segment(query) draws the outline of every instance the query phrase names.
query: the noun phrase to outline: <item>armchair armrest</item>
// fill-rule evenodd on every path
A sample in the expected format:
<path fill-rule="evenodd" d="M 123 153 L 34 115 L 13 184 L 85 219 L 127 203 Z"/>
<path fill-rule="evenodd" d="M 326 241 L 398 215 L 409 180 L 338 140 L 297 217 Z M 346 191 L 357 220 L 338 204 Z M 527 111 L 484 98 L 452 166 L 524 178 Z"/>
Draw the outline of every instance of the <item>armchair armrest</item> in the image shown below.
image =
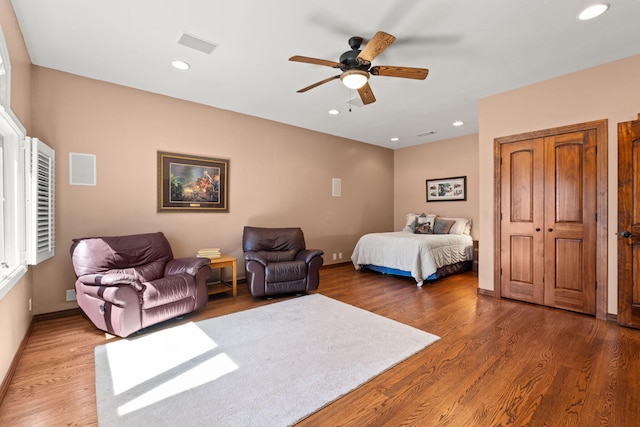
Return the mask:
<path fill-rule="evenodd" d="M 106 273 L 100 274 L 96 274 L 84 275 L 77 278 L 78 281 L 83 284 L 93 286 L 111 286 L 119 284 L 123 284 L 130 285 L 138 291 L 142 291 L 144 287 L 136 276 L 124 273 Z"/>
<path fill-rule="evenodd" d="M 209 265 L 211 261 L 209 258 L 195 257 L 186 257 L 184 258 L 172 259 L 166 264 L 165 269 L 165 276 L 174 275 L 185 273 L 195 277 L 201 268 Z"/>
<path fill-rule="evenodd" d="M 268 263 L 266 258 L 260 255 L 259 253 L 251 251 L 247 251 L 249 252 L 244 252 L 244 258 L 246 262 L 251 261 L 255 261 L 261 264 L 266 267 Z"/>
<path fill-rule="evenodd" d="M 302 250 L 296 255 L 296 260 L 302 260 L 306 262 L 307 264 L 310 263 L 313 258 L 318 257 L 323 255 L 325 253 L 321 250 L 311 249 L 304 249 L 306 250 Z"/>

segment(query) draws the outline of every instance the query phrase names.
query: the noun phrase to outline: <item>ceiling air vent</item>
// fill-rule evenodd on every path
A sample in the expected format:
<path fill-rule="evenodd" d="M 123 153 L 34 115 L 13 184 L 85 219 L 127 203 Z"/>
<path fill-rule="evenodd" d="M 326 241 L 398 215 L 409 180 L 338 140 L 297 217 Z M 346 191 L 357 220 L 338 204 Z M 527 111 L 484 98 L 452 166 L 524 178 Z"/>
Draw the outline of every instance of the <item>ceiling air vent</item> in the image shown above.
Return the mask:
<path fill-rule="evenodd" d="M 417 137 L 421 137 L 428 136 L 436 134 L 436 131 L 431 131 L 427 132 L 416 135 Z"/>
<path fill-rule="evenodd" d="M 194 49 L 207 54 L 211 54 L 217 47 L 217 45 L 213 43 L 207 41 L 184 32 L 183 32 L 179 40 L 178 39 L 178 44 Z"/>

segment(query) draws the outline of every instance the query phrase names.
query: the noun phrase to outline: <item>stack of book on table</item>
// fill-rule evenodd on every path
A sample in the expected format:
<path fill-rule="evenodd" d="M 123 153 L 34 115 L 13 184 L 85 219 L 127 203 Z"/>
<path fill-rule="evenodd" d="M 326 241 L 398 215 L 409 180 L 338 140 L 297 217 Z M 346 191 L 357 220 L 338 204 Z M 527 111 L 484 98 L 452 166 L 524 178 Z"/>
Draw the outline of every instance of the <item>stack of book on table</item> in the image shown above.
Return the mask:
<path fill-rule="evenodd" d="M 221 255 L 220 248 L 204 248 L 198 250 L 196 256 L 201 257 L 212 259 L 220 258 Z"/>

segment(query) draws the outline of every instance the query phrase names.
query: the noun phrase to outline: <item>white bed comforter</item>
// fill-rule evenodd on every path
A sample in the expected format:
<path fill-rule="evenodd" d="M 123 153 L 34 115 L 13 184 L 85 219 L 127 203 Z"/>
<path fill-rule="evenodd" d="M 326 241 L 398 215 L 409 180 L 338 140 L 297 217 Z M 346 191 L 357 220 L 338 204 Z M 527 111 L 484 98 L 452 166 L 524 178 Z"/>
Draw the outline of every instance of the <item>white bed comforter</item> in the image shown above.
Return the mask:
<path fill-rule="evenodd" d="M 386 232 L 384 233 L 372 233 L 362 236 L 357 243 L 351 258 L 356 269 L 360 269 L 364 265 L 373 265 L 409 271 L 420 287 L 424 280 L 443 266 L 472 259 L 472 237 L 465 234 L 415 234 L 408 232 Z"/>

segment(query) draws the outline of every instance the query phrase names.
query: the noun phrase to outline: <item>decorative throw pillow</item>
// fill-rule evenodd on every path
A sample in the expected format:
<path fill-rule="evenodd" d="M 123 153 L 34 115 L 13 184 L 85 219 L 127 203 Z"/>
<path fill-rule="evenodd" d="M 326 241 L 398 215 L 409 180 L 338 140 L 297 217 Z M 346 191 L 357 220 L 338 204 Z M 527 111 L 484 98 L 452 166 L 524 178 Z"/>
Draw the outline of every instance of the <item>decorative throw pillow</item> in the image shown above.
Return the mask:
<path fill-rule="evenodd" d="M 433 234 L 433 230 L 434 224 L 436 220 L 436 215 L 430 215 L 423 216 L 416 218 L 416 224 L 414 228 L 414 234 Z"/>
<path fill-rule="evenodd" d="M 448 234 L 451 228 L 455 222 L 455 220 L 444 220 L 446 219 L 437 218 L 433 227 L 433 233 L 436 234 Z"/>
<path fill-rule="evenodd" d="M 441 219 L 450 220 L 454 220 L 454 223 L 449 232 L 449 234 L 470 234 L 471 224 L 472 226 L 472 220 L 468 218 L 451 218 L 441 217 Z"/>

